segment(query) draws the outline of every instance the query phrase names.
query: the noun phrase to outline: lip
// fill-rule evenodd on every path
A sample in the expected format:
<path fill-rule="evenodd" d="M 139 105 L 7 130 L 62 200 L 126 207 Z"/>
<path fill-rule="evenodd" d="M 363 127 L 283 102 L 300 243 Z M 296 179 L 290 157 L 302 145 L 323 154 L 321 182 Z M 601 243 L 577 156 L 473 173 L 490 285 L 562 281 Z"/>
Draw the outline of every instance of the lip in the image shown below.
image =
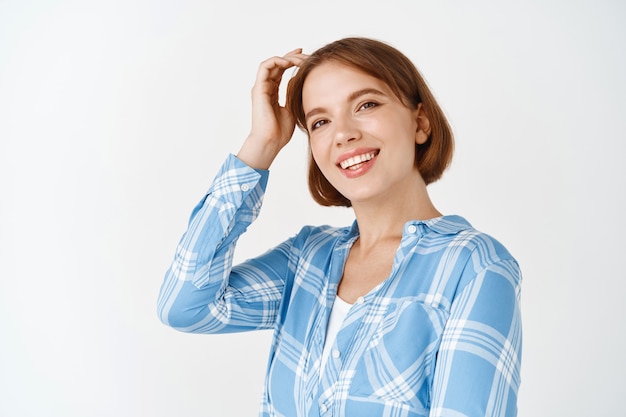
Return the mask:
<path fill-rule="evenodd" d="M 364 147 L 360 148 L 356 148 L 342 154 L 337 158 L 336 163 L 336 164 L 339 168 L 341 163 L 342 162 L 348 159 L 356 156 L 374 152 L 375 153 L 379 154 L 377 153 L 381 150 L 377 148 Z"/>
<path fill-rule="evenodd" d="M 356 149 L 343 153 L 337 160 L 337 166 L 340 171 L 345 177 L 350 178 L 355 178 L 363 175 L 371 169 L 377 160 L 380 149 L 376 148 L 356 148 Z M 345 169 L 341 168 L 340 163 L 350 158 L 369 153 L 375 153 L 376 155 L 371 159 L 367 161 L 362 163 L 357 169 Z"/>

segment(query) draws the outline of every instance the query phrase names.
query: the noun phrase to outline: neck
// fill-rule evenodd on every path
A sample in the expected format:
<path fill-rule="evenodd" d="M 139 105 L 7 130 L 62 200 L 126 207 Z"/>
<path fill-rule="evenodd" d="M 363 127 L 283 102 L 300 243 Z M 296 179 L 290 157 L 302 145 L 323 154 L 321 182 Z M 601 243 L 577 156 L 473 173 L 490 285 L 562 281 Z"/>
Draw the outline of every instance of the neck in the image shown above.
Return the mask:
<path fill-rule="evenodd" d="M 372 248 L 384 241 L 401 239 L 405 222 L 412 220 L 424 220 L 439 217 L 443 215 L 433 206 L 424 183 L 421 187 L 416 187 L 415 192 L 395 198 L 386 198 L 376 202 L 352 202 L 360 234 L 359 239 L 361 248 Z"/>

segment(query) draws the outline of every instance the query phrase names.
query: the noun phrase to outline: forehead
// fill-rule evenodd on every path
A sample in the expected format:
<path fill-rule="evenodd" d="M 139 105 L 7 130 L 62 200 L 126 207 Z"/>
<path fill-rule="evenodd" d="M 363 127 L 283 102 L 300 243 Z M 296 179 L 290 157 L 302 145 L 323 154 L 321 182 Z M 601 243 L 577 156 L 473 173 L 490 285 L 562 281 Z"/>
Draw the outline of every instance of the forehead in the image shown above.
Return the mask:
<path fill-rule="evenodd" d="M 330 61 L 321 64 L 312 69 L 304 81 L 302 91 L 302 104 L 305 109 L 320 102 L 336 100 L 346 100 L 353 92 L 364 89 L 372 88 L 380 91 L 386 95 L 393 95 L 388 85 L 383 81 L 355 67 L 341 63 Z"/>

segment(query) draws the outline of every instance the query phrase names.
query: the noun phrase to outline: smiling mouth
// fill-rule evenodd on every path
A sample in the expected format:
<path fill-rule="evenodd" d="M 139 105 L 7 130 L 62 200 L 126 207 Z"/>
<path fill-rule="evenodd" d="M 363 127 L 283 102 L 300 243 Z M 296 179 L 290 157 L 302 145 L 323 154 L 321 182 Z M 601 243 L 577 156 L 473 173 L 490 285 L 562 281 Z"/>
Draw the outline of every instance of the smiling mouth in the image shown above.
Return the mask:
<path fill-rule="evenodd" d="M 378 155 L 379 151 L 373 151 L 375 152 L 370 152 L 359 155 L 354 156 L 340 162 L 339 165 L 342 169 L 346 170 L 355 170 L 359 168 L 366 162 L 371 160 Z"/>

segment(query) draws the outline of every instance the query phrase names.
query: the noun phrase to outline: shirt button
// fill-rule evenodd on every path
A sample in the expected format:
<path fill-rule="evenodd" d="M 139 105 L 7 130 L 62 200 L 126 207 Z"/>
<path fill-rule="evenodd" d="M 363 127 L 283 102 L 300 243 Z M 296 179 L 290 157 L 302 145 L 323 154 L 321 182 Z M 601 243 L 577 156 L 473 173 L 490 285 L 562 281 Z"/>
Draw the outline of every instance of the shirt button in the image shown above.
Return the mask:
<path fill-rule="evenodd" d="M 340 357 L 340 353 L 338 349 L 337 351 L 336 349 L 332 351 L 332 357 L 336 359 Z"/>
<path fill-rule="evenodd" d="M 327 412 L 328 408 L 325 404 L 322 404 L 320 407 L 320 411 L 323 413 Z"/>
<path fill-rule="evenodd" d="M 362 304 L 364 302 L 364 298 L 365 297 L 361 296 L 357 298 L 356 301 L 357 304 Z"/>
<path fill-rule="evenodd" d="M 250 187 L 249 186 L 248 184 L 242 184 L 240 187 L 241 191 L 246 192 L 248 191 Z"/>
<path fill-rule="evenodd" d="M 408 233 L 411 233 L 412 234 L 416 232 L 417 231 L 417 227 L 414 225 L 409 225 L 407 229 Z"/>

